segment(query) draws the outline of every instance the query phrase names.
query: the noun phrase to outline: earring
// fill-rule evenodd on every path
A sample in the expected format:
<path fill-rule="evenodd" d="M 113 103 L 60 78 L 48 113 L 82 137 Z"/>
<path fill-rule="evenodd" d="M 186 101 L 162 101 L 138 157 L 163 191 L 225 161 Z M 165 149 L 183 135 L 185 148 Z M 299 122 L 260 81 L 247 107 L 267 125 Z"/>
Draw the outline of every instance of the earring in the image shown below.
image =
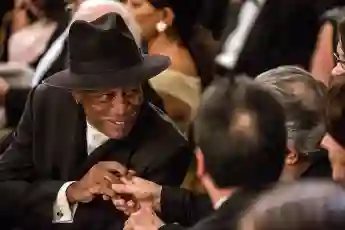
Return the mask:
<path fill-rule="evenodd" d="M 156 30 L 160 33 L 164 32 L 167 28 L 167 24 L 165 22 L 161 21 L 157 23 L 156 26 Z"/>

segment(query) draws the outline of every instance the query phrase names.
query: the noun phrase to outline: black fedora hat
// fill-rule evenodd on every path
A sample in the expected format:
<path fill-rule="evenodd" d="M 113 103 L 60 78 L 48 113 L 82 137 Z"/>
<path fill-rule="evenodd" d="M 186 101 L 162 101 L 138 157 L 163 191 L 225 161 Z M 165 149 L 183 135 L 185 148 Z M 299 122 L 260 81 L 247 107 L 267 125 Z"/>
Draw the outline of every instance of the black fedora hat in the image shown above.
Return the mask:
<path fill-rule="evenodd" d="M 134 86 L 139 85 L 145 81 L 157 75 L 169 67 L 170 63 L 170 58 L 163 56 L 143 56 L 135 41 L 133 36 L 122 17 L 115 13 L 108 13 L 89 23 L 89 22 L 78 20 L 72 23 L 68 37 L 69 59 L 69 68 L 57 73 L 46 79 L 43 83 L 50 86 L 68 89 L 91 90 L 103 90 L 120 87 Z"/>

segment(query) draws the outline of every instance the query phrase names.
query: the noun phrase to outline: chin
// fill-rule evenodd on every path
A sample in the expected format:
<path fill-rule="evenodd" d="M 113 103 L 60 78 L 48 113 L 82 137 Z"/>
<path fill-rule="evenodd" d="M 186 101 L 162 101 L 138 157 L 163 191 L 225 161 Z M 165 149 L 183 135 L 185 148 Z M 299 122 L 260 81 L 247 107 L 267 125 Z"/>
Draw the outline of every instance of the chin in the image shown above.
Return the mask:
<path fill-rule="evenodd" d="M 109 135 L 106 135 L 110 138 L 116 140 L 120 140 L 126 137 L 127 135 L 123 133 L 117 133 L 111 132 L 113 133 L 109 133 Z"/>

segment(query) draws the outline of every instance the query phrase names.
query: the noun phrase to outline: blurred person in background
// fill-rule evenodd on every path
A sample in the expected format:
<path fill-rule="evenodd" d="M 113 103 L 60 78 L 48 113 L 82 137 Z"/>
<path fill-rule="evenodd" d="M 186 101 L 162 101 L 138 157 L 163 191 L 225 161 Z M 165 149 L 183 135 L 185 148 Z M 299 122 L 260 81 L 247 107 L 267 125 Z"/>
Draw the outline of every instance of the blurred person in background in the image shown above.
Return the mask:
<path fill-rule="evenodd" d="M 345 17 L 345 3 L 343 3 L 343 6 L 332 9 L 328 11 L 323 15 L 321 20 L 322 26 L 319 33 L 318 38 L 317 44 L 314 53 L 311 65 L 311 72 L 316 79 L 321 81 L 328 86 L 330 82 L 330 77 L 333 69 L 336 64 L 339 57 L 337 54 L 339 37 L 338 29 L 338 25 L 341 20 Z M 341 53 L 340 49 L 338 53 Z"/>
<path fill-rule="evenodd" d="M 169 69 L 158 76 L 150 80 L 151 85 L 159 94 L 162 98 L 168 115 L 173 119 L 182 131 L 186 132 L 191 121 L 194 117 L 199 104 L 200 97 L 202 86 L 206 86 L 212 80 L 213 72 L 212 62 L 216 51 L 214 38 L 212 32 L 202 25 L 199 19 L 205 9 L 203 3 L 206 1 L 187 0 L 189 1 L 177 0 L 121 0 L 135 16 L 137 21 L 141 28 L 143 37 L 147 44 L 147 51 L 149 55 L 162 54 L 171 57 L 172 63 Z"/>
<path fill-rule="evenodd" d="M 322 143 L 324 147 L 328 149 L 330 161 L 331 161 L 333 172 L 333 179 L 341 183 L 345 184 L 345 149 L 344 151 L 345 143 L 344 135 L 345 125 L 344 117 L 345 111 L 345 105 L 344 101 L 345 97 L 345 56 L 344 54 L 345 46 L 343 45 L 345 41 L 345 18 L 339 23 L 339 40 L 337 46 L 336 61 L 336 65 L 332 71 L 332 75 L 329 88 L 328 97 L 328 101 L 327 105 L 328 109 L 327 115 L 328 119 L 328 133 L 324 138 Z"/>
<path fill-rule="evenodd" d="M 331 167 L 328 158 L 327 151 L 321 147 L 321 142 L 326 133 L 326 114 L 327 88 L 319 82 L 308 72 L 298 67 L 292 66 L 282 66 L 260 74 L 255 80 L 262 83 L 275 94 L 277 98 L 282 104 L 285 110 L 287 134 L 288 134 L 287 144 L 288 152 L 286 157 L 285 164 L 281 179 L 283 181 L 294 181 L 307 178 L 331 178 Z"/>
<path fill-rule="evenodd" d="M 345 214 L 345 192 L 342 187 L 329 181 L 309 181 L 307 182 L 299 182 L 291 184 L 280 184 L 257 199 L 250 208 L 246 211 L 238 222 L 238 226 L 235 230 L 276 230 L 280 229 L 297 230 L 340 230 L 345 229 L 345 219 L 343 218 Z M 234 229 L 229 225 L 227 229 Z"/>
<path fill-rule="evenodd" d="M 69 16 L 65 9 L 65 4 L 63 0 L 22 0 L 17 7 L 26 13 L 26 17 L 28 18 L 28 24 L 23 26 L 12 33 L 9 39 L 8 54 L 8 61 L 12 62 L 16 62 L 29 65 L 35 69 L 40 59 L 60 34 L 64 31 L 68 24 Z"/>
<path fill-rule="evenodd" d="M 222 74 L 229 71 L 234 74 L 245 74 L 253 78 L 265 71 L 283 65 L 296 65 L 308 70 L 310 69 L 311 58 L 314 50 L 320 26 L 320 18 L 328 9 L 345 4 L 340 0 L 306 0 L 302 1 L 296 0 L 231 0 L 229 13 L 236 15 L 230 15 L 228 23 L 229 28 L 225 30 L 223 41 L 222 50 L 216 59 L 219 73 Z"/>
<path fill-rule="evenodd" d="M 329 153 L 329 158 L 332 165 L 333 175 L 333 179 L 341 184 L 345 185 L 345 75 L 341 76 L 342 75 L 332 78 L 334 79 L 330 82 L 330 86 L 328 94 L 328 100 L 327 104 L 328 108 L 327 114 L 328 118 L 328 125 L 327 129 L 328 133 L 324 139 L 322 143 L 324 147 L 328 149 Z"/>
<path fill-rule="evenodd" d="M 14 25 L 15 28 L 9 38 L 8 45 L 8 55 L 7 60 L 29 66 L 35 70 L 39 62 L 55 41 L 67 27 L 69 19 L 69 15 L 65 10 L 66 3 L 62 0 L 23 0 L 16 2 L 15 8 L 12 12 L 14 18 L 21 20 L 20 25 Z M 5 126 L 11 128 L 15 127 L 19 120 L 23 111 L 27 95 L 31 89 L 28 85 L 21 87 L 10 86 L 6 80 L 1 78 L 0 81 L 0 105 L 4 107 L 5 117 Z M 59 59 L 51 70 L 50 74 L 61 69 L 65 64 L 65 59 Z M 17 11 L 20 15 L 16 16 Z"/>

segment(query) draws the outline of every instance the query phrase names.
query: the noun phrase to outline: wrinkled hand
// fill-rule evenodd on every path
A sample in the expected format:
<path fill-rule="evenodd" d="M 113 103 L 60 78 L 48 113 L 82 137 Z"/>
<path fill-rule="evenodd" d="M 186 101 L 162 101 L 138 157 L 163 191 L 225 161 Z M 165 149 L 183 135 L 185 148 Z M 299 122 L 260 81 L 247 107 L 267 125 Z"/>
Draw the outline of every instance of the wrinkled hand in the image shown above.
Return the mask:
<path fill-rule="evenodd" d="M 8 92 L 10 87 L 6 80 L 4 80 L 1 76 L 0 79 L 0 105 L 4 105 L 6 96 Z"/>
<path fill-rule="evenodd" d="M 116 192 L 111 188 L 112 184 L 121 183 L 120 177 L 127 175 L 128 171 L 126 167 L 117 162 L 100 162 L 93 166 L 88 172 L 81 180 L 74 183 L 69 186 L 66 192 L 67 198 L 70 203 L 74 203 L 79 202 L 86 203 L 90 202 L 98 195 L 102 195 L 104 199 L 108 199 L 116 196 Z"/>
<path fill-rule="evenodd" d="M 125 223 L 124 230 L 157 230 L 164 225 L 163 221 L 161 220 L 151 208 L 141 208 L 141 209 L 131 215 Z"/>
<path fill-rule="evenodd" d="M 138 177 L 132 177 L 131 179 L 125 178 L 121 178 L 122 184 L 113 184 L 112 189 L 118 194 L 123 194 L 130 195 L 134 198 L 126 201 L 119 196 L 113 197 L 112 201 L 116 208 L 121 211 L 128 215 L 135 212 L 142 207 L 147 207 L 152 208 L 157 211 L 160 211 L 160 202 L 162 186 Z"/>

